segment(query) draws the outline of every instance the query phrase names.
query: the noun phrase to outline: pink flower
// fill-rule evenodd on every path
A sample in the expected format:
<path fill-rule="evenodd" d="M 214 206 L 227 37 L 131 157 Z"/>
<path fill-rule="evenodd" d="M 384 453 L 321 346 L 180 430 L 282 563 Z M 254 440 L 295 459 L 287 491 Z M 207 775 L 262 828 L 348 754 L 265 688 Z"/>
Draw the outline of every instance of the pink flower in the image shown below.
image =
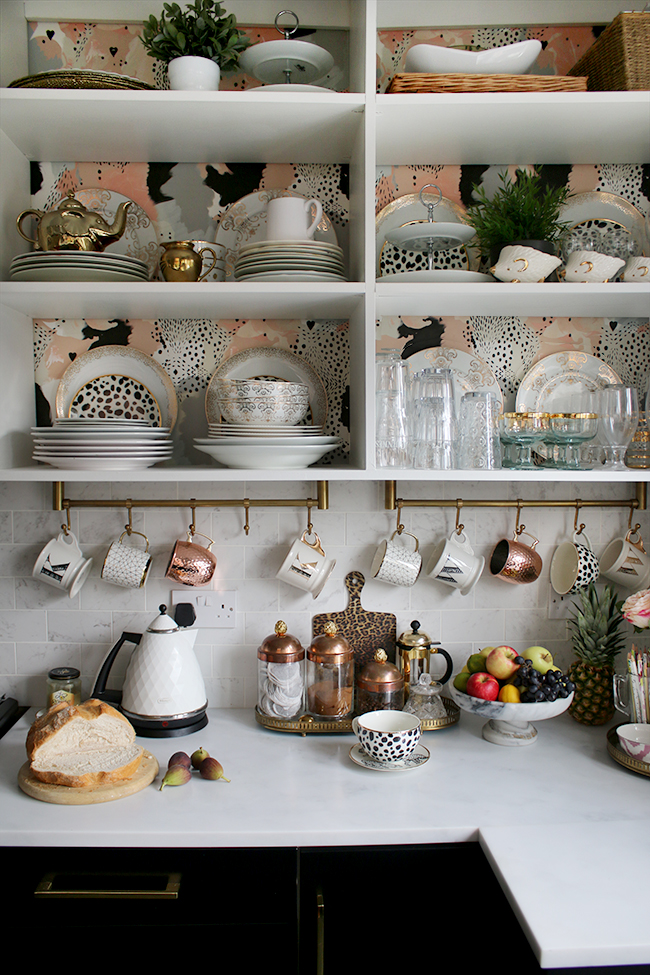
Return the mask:
<path fill-rule="evenodd" d="M 644 589 L 630 596 L 623 604 L 621 608 L 622 613 L 625 619 L 634 625 L 638 629 L 643 629 L 650 626 L 650 589 Z"/>

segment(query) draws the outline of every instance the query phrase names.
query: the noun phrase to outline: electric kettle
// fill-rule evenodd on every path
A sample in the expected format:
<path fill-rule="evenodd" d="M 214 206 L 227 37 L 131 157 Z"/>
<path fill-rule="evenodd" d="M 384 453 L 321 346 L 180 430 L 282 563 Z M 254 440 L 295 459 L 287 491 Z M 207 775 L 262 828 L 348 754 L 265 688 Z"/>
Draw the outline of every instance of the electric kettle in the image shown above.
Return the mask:
<path fill-rule="evenodd" d="M 203 678 L 193 649 L 198 630 L 187 626 L 182 627 L 167 614 L 167 608 L 164 604 L 159 607 L 160 613 L 143 634 L 124 632 L 107 656 L 98 674 L 92 696 L 116 704 L 140 735 L 147 737 L 178 736 L 195 732 L 207 724 L 207 700 Z M 129 661 L 121 693 L 105 689 L 108 675 L 121 646 L 127 642 L 134 643 L 136 647 Z M 196 616 L 192 613 L 192 623 Z"/>

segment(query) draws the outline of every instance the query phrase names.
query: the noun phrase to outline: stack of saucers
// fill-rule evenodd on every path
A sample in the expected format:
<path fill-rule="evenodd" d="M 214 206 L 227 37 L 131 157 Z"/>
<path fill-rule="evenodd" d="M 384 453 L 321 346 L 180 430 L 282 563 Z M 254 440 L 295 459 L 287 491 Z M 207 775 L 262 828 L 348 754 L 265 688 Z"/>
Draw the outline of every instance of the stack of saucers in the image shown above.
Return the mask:
<path fill-rule="evenodd" d="M 152 427 L 144 420 L 126 420 L 111 417 L 102 419 L 62 418 L 55 420 L 52 427 L 32 427 L 31 431 L 34 445 L 33 460 L 47 463 L 54 467 L 84 470 L 134 470 L 149 467 L 172 457 L 172 444 L 169 427 Z"/>
<path fill-rule="evenodd" d="M 35 251 L 15 257 L 10 264 L 10 276 L 16 281 L 49 282 L 62 281 L 133 282 L 149 279 L 149 269 L 147 263 L 128 255 L 71 250 L 60 250 L 58 251 Z"/>
<path fill-rule="evenodd" d="M 338 245 L 316 240 L 286 240 L 278 241 L 268 240 L 251 243 L 240 248 L 234 266 L 234 279 L 240 281 L 324 281 L 346 281 L 342 249 Z"/>

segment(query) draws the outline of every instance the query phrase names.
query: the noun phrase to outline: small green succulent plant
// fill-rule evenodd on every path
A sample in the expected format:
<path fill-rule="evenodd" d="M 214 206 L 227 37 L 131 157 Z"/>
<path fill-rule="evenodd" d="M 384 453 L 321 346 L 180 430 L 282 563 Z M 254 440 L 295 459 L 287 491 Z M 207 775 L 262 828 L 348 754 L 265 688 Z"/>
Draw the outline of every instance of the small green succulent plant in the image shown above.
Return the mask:
<path fill-rule="evenodd" d="M 197 56 L 207 58 L 217 63 L 223 71 L 233 70 L 237 67 L 239 56 L 250 44 L 249 38 L 237 28 L 237 22 L 234 14 L 227 15 L 221 3 L 216 0 L 195 0 L 182 9 L 177 3 L 165 3 L 159 19 L 152 14 L 144 24 L 141 40 L 149 56 L 166 63 L 180 56 Z"/>

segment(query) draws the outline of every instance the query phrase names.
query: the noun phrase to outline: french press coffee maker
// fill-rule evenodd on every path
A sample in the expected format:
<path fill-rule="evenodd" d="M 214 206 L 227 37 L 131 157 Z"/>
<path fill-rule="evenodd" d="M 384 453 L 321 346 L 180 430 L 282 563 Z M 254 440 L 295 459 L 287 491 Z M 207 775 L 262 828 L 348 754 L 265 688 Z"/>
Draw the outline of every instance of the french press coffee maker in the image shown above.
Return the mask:
<path fill-rule="evenodd" d="M 422 674 L 430 672 L 431 655 L 440 654 L 446 659 L 446 668 L 443 676 L 435 679 L 441 684 L 446 683 L 451 675 L 453 668 L 453 661 L 447 651 L 442 648 L 438 642 L 433 642 L 427 634 L 420 631 L 421 622 L 414 620 L 411 624 L 412 629 L 403 633 L 396 642 L 396 647 L 398 664 L 404 676 L 405 690 L 405 698 L 408 699 L 411 685 L 417 684 Z"/>

